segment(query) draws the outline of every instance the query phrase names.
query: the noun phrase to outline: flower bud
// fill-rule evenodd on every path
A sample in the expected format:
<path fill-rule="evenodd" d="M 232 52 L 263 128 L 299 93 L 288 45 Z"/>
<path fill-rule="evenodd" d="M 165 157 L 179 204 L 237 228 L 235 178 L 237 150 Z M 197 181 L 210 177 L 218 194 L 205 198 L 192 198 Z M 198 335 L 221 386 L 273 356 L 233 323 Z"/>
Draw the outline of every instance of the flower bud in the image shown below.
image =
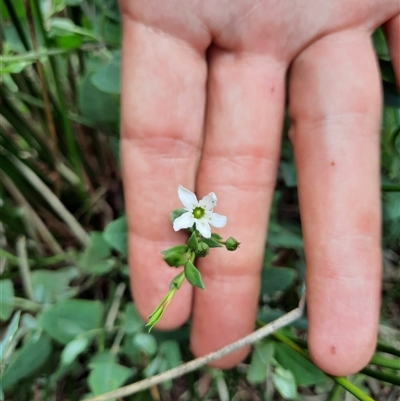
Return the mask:
<path fill-rule="evenodd" d="M 226 249 L 230 251 L 234 251 L 239 247 L 240 243 L 235 238 L 231 237 L 229 237 L 226 241 L 225 243 Z"/>
<path fill-rule="evenodd" d="M 195 252 L 197 257 L 205 257 L 209 252 L 209 245 L 202 241 L 200 242 L 199 242 L 197 251 Z"/>

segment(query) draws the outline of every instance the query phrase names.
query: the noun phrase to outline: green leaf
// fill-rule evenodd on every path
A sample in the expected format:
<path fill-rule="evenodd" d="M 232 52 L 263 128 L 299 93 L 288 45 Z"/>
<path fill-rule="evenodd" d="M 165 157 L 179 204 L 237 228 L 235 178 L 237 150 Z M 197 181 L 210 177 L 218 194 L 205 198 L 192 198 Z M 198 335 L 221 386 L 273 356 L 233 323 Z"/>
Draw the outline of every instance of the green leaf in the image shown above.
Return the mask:
<path fill-rule="evenodd" d="M 70 365 L 81 353 L 87 349 L 90 343 L 90 339 L 86 337 L 78 337 L 80 338 L 76 338 L 67 344 L 64 348 L 61 354 L 61 364 L 64 365 Z"/>
<path fill-rule="evenodd" d="M 53 303 L 75 296 L 77 292 L 77 288 L 71 288 L 68 284 L 79 276 L 79 270 L 71 266 L 70 268 L 60 269 L 56 271 L 46 270 L 36 270 L 31 274 L 34 297 L 35 301 L 42 303 Z"/>
<path fill-rule="evenodd" d="M 187 242 L 187 244 L 192 250 L 197 251 L 199 247 L 199 245 L 197 237 L 196 231 L 193 231 L 193 232 L 189 238 Z"/>
<path fill-rule="evenodd" d="M 108 272 L 112 269 L 116 262 L 112 259 L 107 259 L 111 254 L 111 250 L 108 244 L 103 237 L 103 233 L 94 231 L 90 233 L 90 240 L 88 245 L 83 253 L 79 259 L 78 263 L 82 271 L 88 274 L 99 275 L 104 274 Z"/>
<path fill-rule="evenodd" d="M 91 76 L 91 80 L 94 86 L 101 91 L 112 94 L 120 94 L 120 78 L 121 56 L 121 51 L 115 51 L 112 57 L 107 64 L 101 67 Z"/>
<path fill-rule="evenodd" d="M 247 380 L 251 383 L 260 383 L 265 382 L 268 372 L 268 368 L 271 362 L 274 352 L 274 343 L 267 340 L 259 343 L 256 343 L 253 350 L 251 362 L 247 374 Z"/>
<path fill-rule="evenodd" d="M 278 366 L 275 370 L 272 375 L 272 380 L 276 388 L 280 394 L 284 399 L 289 399 L 289 400 L 297 398 L 297 388 L 295 379 L 291 371 L 283 369 L 282 367 Z"/>
<path fill-rule="evenodd" d="M 73 340 L 77 336 L 82 334 L 88 331 L 100 328 L 103 315 L 103 304 L 99 301 L 94 301 L 74 299 L 72 300 L 65 300 L 46 310 L 42 313 L 39 319 L 42 326 L 47 333 L 58 342 L 66 344 Z"/>
<path fill-rule="evenodd" d="M 284 181 L 286 186 L 292 188 L 296 187 L 297 185 L 297 178 L 296 169 L 294 163 L 295 162 L 288 162 L 282 161 L 280 164 L 280 170 Z"/>
<path fill-rule="evenodd" d="M 4 334 L 2 339 L 0 343 L 0 363 L 2 363 L 4 357 L 7 352 L 7 350 L 18 328 L 21 311 L 17 311 L 14 315 Z"/>
<path fill-rule="evenodd" d="M 191 261 L 187 261 L 184 268 L 185 276 L 189 283 L 194 286 L 202 289 L 205 290 L 205 288 L 204 284 L 202 280 L 201 274 L 197 268 L 195 267 Z"/>
<path fill-rule="evenodd" d="M 119 121 L 119 99 L 117 95 L 109 94 L 101 91 L 92 84 L 91 79 L 92 72 L 89 72 L 86 76 L 79 81 L 78 88 L 78 103 L 79 109 L 83 116 L 89 118 L 94 125 L 98 125 L 116 123 Z"/>
<path fill-rule="evenodd" d="M 176 209 L 171 212 L 170 217 L 170 218 L 173 223 L 175 219 L 179 217 L 186 212 L 186 210 L 182 208 L 180 209 Z"/>
<path fill-rule="evenodd" d="M 0 280 L 0 320 L 4 321 L 9 319 L 14 309 L 14 290 L 12 281 L 8 279 Z"/>
<path fill-rule="evenodd" d="M 125 309 L 124 318 L 124 322 L 123 324 L 125 333 L 135 333 L 139 331 L 143 328 L 145 324 L 141 318 L 140 317 L 135 306 L 132 302 L 131 302 L 126 305 Z"/>
<path fill-rule="evenodd" d="M 123 385 L 129 377 L 133 374 L 132 370 L 126 367 L 121 365 L 114 362 L 96 362 L 90 364 L 91 371 L 88 378 L 88 384 L 93 394 L 97 396 L 98 395 L 117 389 Z"/>
<path fill-rule="evenodd" d="M 38 333 L 33 333 L 22 347 L 14 353 L 10 360 L 10 362 L 4 373 L 0 378 L 0 381 L 4 391 L 14 385 L 22 379 L 30 375 L 44 364 L 50 355 L 52 347 L 50 338 L 46 334 L 42 332 L 39 336 Z"/>
<path fill-rule="evenodd" d="M 144 352 L 148 355 L 151 356 L 155 354 L 157 350 L 157 342 L 154 336 L 150 334 L 146 333 L 138 333 L 138 334 L 134 336 L 133 341 L 134 345 L 139 349 Z"/>
<path fill-rule="evenodd" d="M 268 238 L 267 245 L 271 247 L 276 247 L 298 249 L 303 249 L 303 241 L 300 235 L 291 231 L 291 230 L 276 223 L 271 222 L 269 226 L 268 233 Z"/>
<path fill-rule="evenodd" d="M 285 344 L 281 343 L 275 343 L 275 358 L 282 367 L 291 371 L 293 374 L 297 383 L 301 386 L 312 386 L 325 380 L 325 376 L 323 372 L 307 359 L 302 356 Z"/>
<path fill-rule="evenodd" d="M 270 268 L 264 268 L 262 271 L 262 279 L 261 294 L 265 294 L 272 295 L 277 292 L 283 292 L 287 289 L 293 284 L 297 277 L 297 273 L 294 269 L 282 267 L 272 267 Z"/>
<path fill-rule="evenodd" d="M 161 252 L 161 254 L 166 255 L 170 254 L 171 253 L 178 253 L 182 255 L 187 252 L 189 248 L 188 247 L 187 245 L 179 245 L 172 247 L 165 250 Z"/>
<path fill-rule="evenodd" d="M 397 92 L 396 85 L 385 81 L 383 81 L 384 97 L 384 102 L 385 106 L 397 108 L 400 108 L 400 94 Z"/>
<path fill-rule="evenodd" d="M 181 354 L 178 341 L 173 340 L 169 340 L 162 342 L 159 348 L 160 353 L 165 359 L 168 363 L 168 368 L 173 368 L 181 364 Z"/>
<path fill-rule="evenodd" d="M 103 237 L 107 244 L 121 254 L 121 256 L 126 257 L 128 253 L 127 248 L 127 230 L 128 232 L 127 223 L 127 219 L 125 214 L 117 219 L 109 223 L 106 227 L 103 233 Z"/>
<path fill-rule="evenodd" d="M 185 257 L 180 253 L 176 252 L 168 252 L 163 258 L 164 260 L 169 266 L 174 267 L 184 266 L 187 261 L 187 258 L 183 258 Z"/>

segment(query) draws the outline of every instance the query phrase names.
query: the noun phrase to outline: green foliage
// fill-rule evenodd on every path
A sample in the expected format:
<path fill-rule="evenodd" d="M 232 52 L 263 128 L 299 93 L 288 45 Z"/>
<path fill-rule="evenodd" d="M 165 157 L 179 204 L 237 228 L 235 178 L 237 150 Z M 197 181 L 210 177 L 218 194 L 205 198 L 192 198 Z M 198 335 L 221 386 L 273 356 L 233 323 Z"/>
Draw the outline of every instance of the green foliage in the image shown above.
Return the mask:
<path fill-rule="evenodd" d="M 121 46 L 121 25 L 117 2 L 113 0 L 100 1 L 70 0 L 44 1 L 0 0 L 0 18 L 2 39 L 0 66 L 1 81 L 0 88 L 1 104 L 0 157 L 2 189 L 0 211 L 0 261 L 1 379 L 0 398 L 13 401 L 52 400 L 59 394 L 71 401 L 76 401 L 118 388 L 126 383 L 153 376 L 192 358 L 189 349 L 189 324 L 174 332 L 148 332 L 128 291 L 119 290 L 129 286 L 126 262 L 128 253 L 127 222 L 122 197 L 118 147 Z M 386 396 L 387 389 L 399 382 L 398 353 L 397 305 L 400 299 L 397 282 L 400 247 L 400 98 L 396 91 L 394 75 L 382 29 L 378 29 L 372 37 L 379 59 L 385 103 L 381 127 L 381 162 L 383 233 L 382 243 L 386 269 L 392 273 L 385 275 L 382 324 L 392 326 L 393 337 L 386 334 L 368 368 L 354 379 L 355 384 L 378 399 L 373 392 L 379 387 Z M 306 391 L 322 399 L 329 396 L 331 381 L 290 343 L 278 336 L 258 342 L 250 356 L 238 369 L 210 372 L 207 367 L 179 382 L 165 382 L 159 389 L 159 400 L 173 399 L 183 382 L 184 391 L 193 399 L 216 400 L 224 385 L 231 399 L 304 399 Z M 266 324 L 295 306 L 304 288 L 305 263 L 297 198 L 297 179 L 292 148 L 287 136 L 289 121 L 286 119 L 278 179 L 273 202 L 261 280 L 259 319 Z M 205 288 L 191 251 L 202 257 L 205 243 L 210 248 L 223 247 L 222 238 L 214 234 L 208 239 L 199 239 L 193 229 L 189 229 L 190 241 L 162 252 L 164 257 L 177 255 L 184 272 L 177 275 L 171 283 L 172 294 L 178 289 L 186 277 L 193 286 Z M 305 317 L 282 333 L 295 341 L 304 353 L 307 345 L 300 340 L 308 323 Z M 27 270 L 22 277 L 18 267 L 23 258 L 16 248 L 24 237 Z M 171 300 L 168 293 L 153 317 L 154 323 Z M 145 392 L 131 397 L 135 401 L 157 398 L 156 393 Z M 199 393 L 199 377 L 211 382 L 205 395 Z M 185 211 L 180 209 L 171 213 L 172 221 Z M 189 264 L 186 256 L 193 257 Z"/>

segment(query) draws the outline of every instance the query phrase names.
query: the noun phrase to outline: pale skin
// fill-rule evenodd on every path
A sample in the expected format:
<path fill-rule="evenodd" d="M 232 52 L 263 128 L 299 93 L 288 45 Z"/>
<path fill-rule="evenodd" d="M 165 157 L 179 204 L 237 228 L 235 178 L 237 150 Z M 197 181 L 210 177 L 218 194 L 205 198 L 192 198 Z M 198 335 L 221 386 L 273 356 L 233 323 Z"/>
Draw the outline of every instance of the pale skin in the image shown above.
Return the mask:
<path fill-rule="evenodd" d="M 369 360 L 375 347 L 379 314 L 381 265 L 380 228 L 379 136 L 382 99 L 378 68 L 370 37 L 377 26 L 384 25 L 398 83 L 400 76 L 400 16 L 398 0 L 260 0 L 211 0 L 120 0 L 123 19 L 122 105 L 122 139 L 121 144 L 126 205 L 129 224 L 129 257 L 132 293 L 140 315 L 146 319 L 167 291 L 169 282 L 178 272 L 163 262 L 159 252 L 185 240 L 185 232 L 173 232 L 168 213 L 180 206 L 176 188 L 181 185 L 195 192 L 200 198 L 212 191 L 219 197 L 216 212 L 228 216 L 227 227 L 214 230 L 224 236 L 235 236 L 242 244 L 236 252 L 217 250 L 196 263 L 202 272 L 206 292 L 184 285 L 176 294 L 157 328 L 170 329 L 178 327 L 191 317 L 191 348 L 195 356 L 203 355 L 246 335 L 254 329 L 259 289 L 259 279 L 270 208 L 279 159 L 286 84 L 291 122 L 290 135 L 295 154 L 301 215 L 307 268 L 308 342 L 312 359 L 322 370 L 335 375 L 348 375 L 360 370 Z M 229 355 L 213 364 L 218 367 L 232 367 L 244 359 L 249 348 Z"/>

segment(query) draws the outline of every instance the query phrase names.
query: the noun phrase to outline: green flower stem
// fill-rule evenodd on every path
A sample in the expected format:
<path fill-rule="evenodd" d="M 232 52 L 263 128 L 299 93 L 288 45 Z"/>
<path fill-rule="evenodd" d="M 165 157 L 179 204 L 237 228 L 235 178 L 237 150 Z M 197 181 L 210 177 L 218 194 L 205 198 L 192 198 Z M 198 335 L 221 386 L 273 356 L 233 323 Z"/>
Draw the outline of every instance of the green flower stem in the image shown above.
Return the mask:
<path fill-rule="evenodd" d="M 44 266 L 53 265 L 61 262 L 66 260 L 69 257 L 65 254 L 58 254 L 49 257 L 34 259 L 28 259 L 28 263 L 31 265 L 35 265 L 36 264 Z M 12 264 L 17 265 L 18 265 L 19 261 L 19 260 L 18 256 L 12 254 L 2 249 L 0 252 L 0 258 L 4 258 L 5 259 Z"/>
<path fill-rule="evenodd" d="M 400 386 L 400 376 L 392 373 L 386 372 L 376 371 L 370 368 L 365 368 L 360 372 L 366 375 L 377 379 L 381 381 L 387 382 L 395 385 Z"/>
<path fill-rule="evenodd" d="M 360 389 L 344 377 L 328 375 L 330 377 L 338 384 L 344 388 L 352 394 L 357 398 L 362 401 L 375 401 Z M 276 332 L 271 335 L 278 340 L 287 345 L 295 351 L 297 352 L 305 358 L 310 360 L 308 353 L 293 341 L 281 333 L 280 332 Z"/>
<path fill-rule="evenodd" d="M 374 354 L 372 358 L 369 363 L 375 365 L 389 368 L 397 370 L 400 370 L 400 360 L 398 359 L 391 359 L 385 358 L 380 355 Z"/>

